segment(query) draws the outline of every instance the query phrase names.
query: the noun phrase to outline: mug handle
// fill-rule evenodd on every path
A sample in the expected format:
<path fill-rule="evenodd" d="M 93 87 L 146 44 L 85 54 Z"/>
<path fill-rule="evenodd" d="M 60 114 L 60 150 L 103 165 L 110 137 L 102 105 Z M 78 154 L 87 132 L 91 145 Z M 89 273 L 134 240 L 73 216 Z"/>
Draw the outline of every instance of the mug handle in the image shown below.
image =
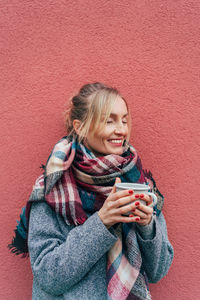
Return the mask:
<path fill-rule="evenodd" d="M 154 207 L 157 203 L 157 197 L 154 193 L 148 192 L 148 196 L 149 194 L 153 199 L 153 201 L 151 205 L 150 206 L 150 207 Z"/>

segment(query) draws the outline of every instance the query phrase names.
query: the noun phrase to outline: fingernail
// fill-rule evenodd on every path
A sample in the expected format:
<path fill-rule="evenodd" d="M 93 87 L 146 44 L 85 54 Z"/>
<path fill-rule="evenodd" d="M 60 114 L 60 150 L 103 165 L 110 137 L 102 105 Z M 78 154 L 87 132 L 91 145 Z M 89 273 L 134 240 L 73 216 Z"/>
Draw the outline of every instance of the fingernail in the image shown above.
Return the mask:
<path fill-rule="evenodd" d="M 140 221 L 140 218 L 138 217 L 137 216 L 136 221 Z"/>
<path fill-rule="evenodd" d="M 140 194 L 140 198 L 144 198 L 144 195 L 142 194 Z"/>
<path fill-rule="evenodd" d="M 128 190 L 129 194 L 133 194 L 134 193 L 133 190 L 129 190 L 129 192 Z"/>
<path fill-rule="evenodd" d="M 135 209 L 132 209 L 132 212 L 135 212 Z"/>
<path fill-rule="evenodd" d="M 139 198 L 141 196 L 137 194 L 136 196 L 135 194 L 135 198 Z"/>
<path fill-rule="evenodd" d="M 131 215 L 130 213 L 129 217 L 133 217 L 132 213 Z"/>
<path fill-rule="evenodd" d="M 138 206 L 140 205 L 140 202 L 135 202 L 135 205 Z"/>

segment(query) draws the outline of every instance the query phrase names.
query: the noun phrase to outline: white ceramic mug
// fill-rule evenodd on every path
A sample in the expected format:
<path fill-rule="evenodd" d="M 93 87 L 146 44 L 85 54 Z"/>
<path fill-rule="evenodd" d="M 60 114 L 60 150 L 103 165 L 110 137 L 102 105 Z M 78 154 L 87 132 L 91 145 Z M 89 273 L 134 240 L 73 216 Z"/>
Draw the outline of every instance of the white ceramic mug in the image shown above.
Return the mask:
<path fill-rule="evenodd" d="M 133 183 L 129 183 L 125 182 L 127 183 L 117 183 L 115 184 L 116 188 L 117 191 L 128 190 L 133 190 L 134 192 L 134 194 L 147 194 L 151 196 L 153 201 L 151 205 L 149 206 L 151 207 L 155 206 L 157 203 L 157 197 L 154 193 L 150 192 L 150 188 L 149 185 L 145 184 Z M 133 202 L 138 201 L 142 204 L 146 205 L 146 201 L 145 201 L 141 199 L 137 199 L 131 203 L 135 203 Z M 129 214 L 128 212 L 127 215 Z"/>

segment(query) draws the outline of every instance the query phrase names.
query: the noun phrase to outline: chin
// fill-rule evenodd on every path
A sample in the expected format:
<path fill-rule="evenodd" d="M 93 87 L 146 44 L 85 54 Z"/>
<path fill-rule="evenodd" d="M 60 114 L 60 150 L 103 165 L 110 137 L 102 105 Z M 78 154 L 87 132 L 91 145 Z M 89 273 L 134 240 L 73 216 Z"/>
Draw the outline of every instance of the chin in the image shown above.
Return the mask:
<path fill-rule="evenodd" d="M 102 148 L 102 152 L 98 152 L 105 156 L 106 155 L 114 154 L 117 155 L 122 155 L 124 151 L 124 148 L 122 147 L 118 148 L 106 147 L 105 149 L 104 147 L 104 151 Z"/>
<path fill-rule="evenodd" d="M 114 149 L 110 151 L 110 155 L 111 154 L 121 155 L 123 153 L 123 149 Z"/>
<path fill-rule="evenodd" d="M 123 153 L 123 151 L 119 151 L 115 154 L 120 155 L 124 154 Z"/>

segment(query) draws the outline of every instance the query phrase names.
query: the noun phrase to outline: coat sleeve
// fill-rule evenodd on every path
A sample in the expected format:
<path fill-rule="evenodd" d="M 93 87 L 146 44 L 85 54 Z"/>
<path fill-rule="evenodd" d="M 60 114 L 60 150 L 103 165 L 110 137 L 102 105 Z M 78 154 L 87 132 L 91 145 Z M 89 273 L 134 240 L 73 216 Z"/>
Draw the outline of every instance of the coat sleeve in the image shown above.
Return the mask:
<path fill-rule="evenodd" d="M 147 275 L 148 279 L 150 283 L 156 283 L 166 275 L 171 265 L 173 259 L 174 253 L 173 248 L 171 244 L 168 239 L 166 224 L 162 211 L 159 216 L 154 216 L 150 226 L 147 225 L 146 229 L 141 227 L 137 226 L 137 236 L 142 256 L 143 264 L 144 269 Z M 147 233 L 145 231 L 147 228 Z"/>
<path fill-rule="evenodd" d="M 36 203 L 32 204 L 29 223 L 29 227 L 28 244 L 31 263 L 34 278 L 39 284 L 44 291 L 53 295 L 59 295 L 64 293 L 68 289 L 79 282 L 102 256 L 109 250 L 118 238 L 106 228 L 100 219 L 97 213 L 88 218 L 84 224 L 75 227 L 66 225 L 67 231 L 61 230 L 58 218 L 62 218 L 56 215 L 54 211 L 44 202 L 42 203 Z"/>

